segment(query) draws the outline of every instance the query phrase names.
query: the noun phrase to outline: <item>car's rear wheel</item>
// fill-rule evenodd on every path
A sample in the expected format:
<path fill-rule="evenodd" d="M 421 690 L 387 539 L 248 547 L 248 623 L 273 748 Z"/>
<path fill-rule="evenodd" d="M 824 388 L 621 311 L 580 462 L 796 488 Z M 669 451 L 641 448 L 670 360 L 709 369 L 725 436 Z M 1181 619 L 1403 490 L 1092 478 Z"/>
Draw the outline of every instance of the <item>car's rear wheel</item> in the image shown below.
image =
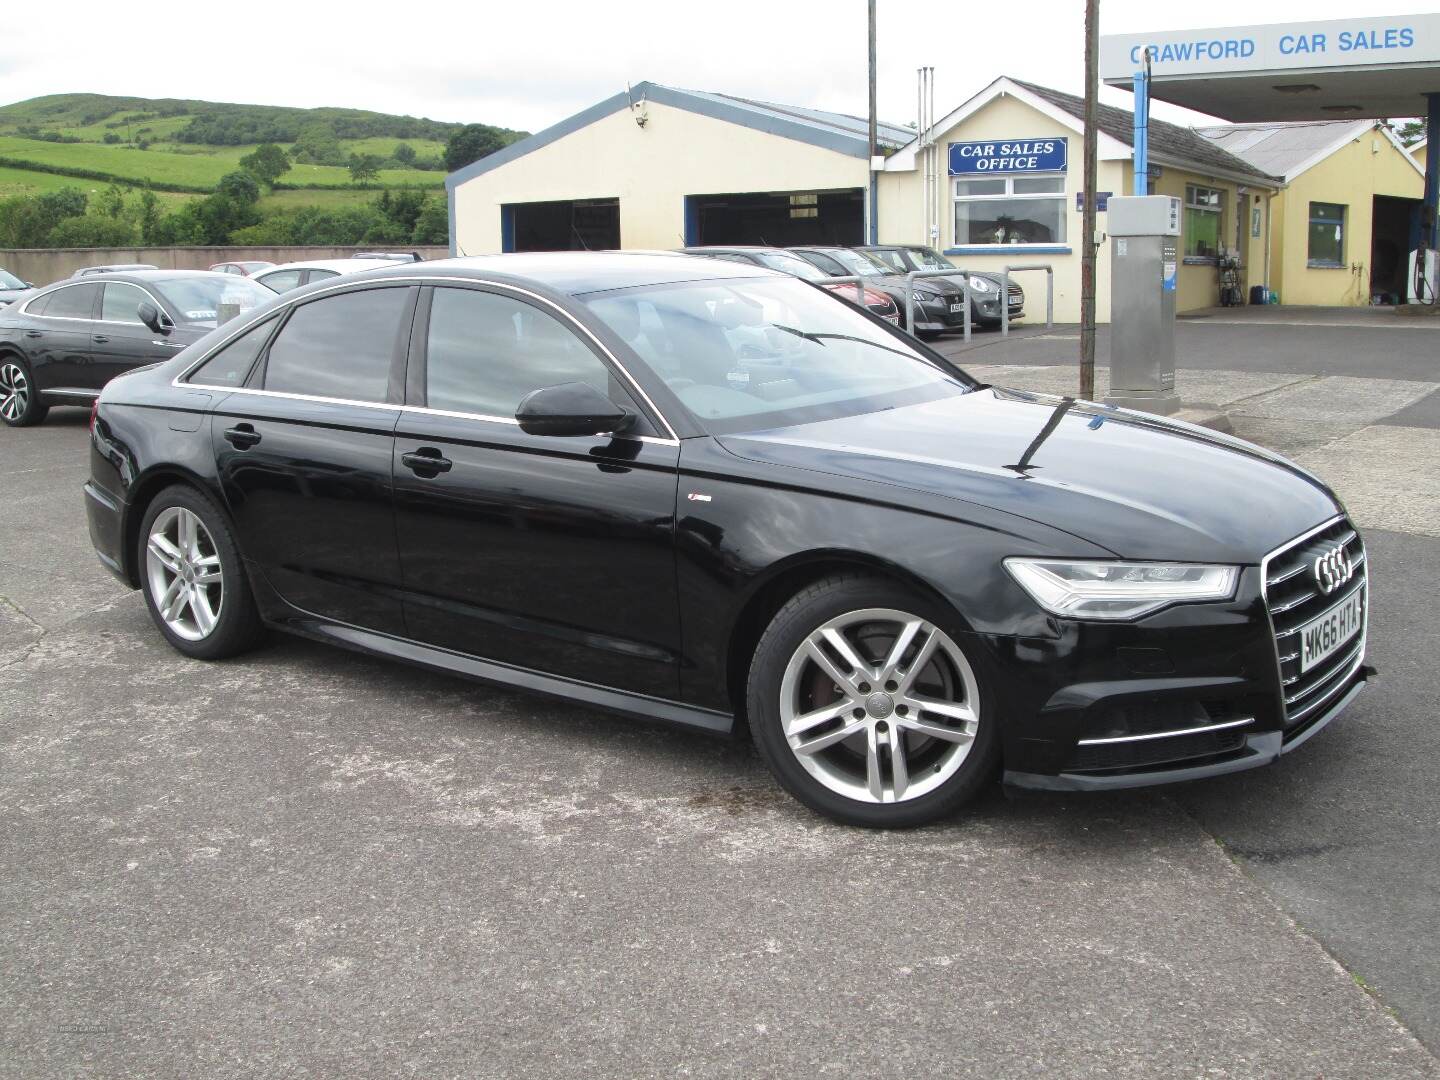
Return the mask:
<path fill-rule="evenodd" d="M 199 659 L 221 659 L 252 648 L 262 634 L 262 626 L 237 547 L 225 518 L 209 500 L 194 488 L 178 484 L 162 491 L 152 502 L 142 524 L 138 551 L 144 596 L 152 619 L 170 644 L 185 655 Z"/>
<path fill-rule="evenodd" d="M 980 675 L 950 628 L 953 618 L 937 604 L 878 579 L 845 576 L 827 579 L 802 591 L 776 615 L 761 640 L 750 673 L 748 703 L 752 734 L 764 759 L 783 786 L 805 804 L 840 821 L 875 827 L 908 827 L 937 820 L 972 799 L 992 775 L 998 752 L 994 718 L 984 712 Z"/>
<path fill-rule="evenodd" d="M 27 363 L 17 356 L 0 356 L 0 420 L 12 427 L 30 426 L 42 422 L 48 412 L 48 406 L 42 402 Z"/>

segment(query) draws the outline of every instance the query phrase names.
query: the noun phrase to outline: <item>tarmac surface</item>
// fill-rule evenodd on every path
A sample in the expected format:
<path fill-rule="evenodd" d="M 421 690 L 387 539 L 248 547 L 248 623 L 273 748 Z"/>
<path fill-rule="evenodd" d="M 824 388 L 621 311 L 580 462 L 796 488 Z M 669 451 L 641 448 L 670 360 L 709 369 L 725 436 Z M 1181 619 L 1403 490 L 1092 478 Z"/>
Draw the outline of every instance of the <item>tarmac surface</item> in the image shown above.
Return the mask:
<path fill-rule="evenodd" d="M 957 820 L 916 832 L 880 835 L 817 819 L 780 792 L 748 746 L 663 730 L 277 636 L 252 656 L 219 665 L 186 661 L 163 644 L 138 599 L 103 572 L 88 544 L 79 489 L 86 471 L 84 412 L 58 409 L 42 428 L 0 434 L 0 950 L 0 1074 L 18 1076 L 975 1076 L 1440 1077 L 1440 910 L 1435 657 L 1440 531 L 1422 499 L 1358 497 L 1393 471 L 1435 478 L 1433 424 L 1404 422 L 1440 382 L 1433 334 L 1429 363 L 1402 363 L 1407 331 L 1374 330 L 1346 352 L 1387 357 L 1383 380 L 1325 354 L 1311 373 L 1264 361 L 1277 325 L 1250 329 L 1246 355 L 1183 370 L 1182 383 L 1240 403 L 1236 429 L 1344 474 L 1369 545 L 1374 587 L 1370 656 L 1384 674 L 1332 727 L 1275 767 L 1204 784 L 1099 797 L 986 798 Z M 962 360 L 990 380 L 1054 384 L 1070 377 L 1076 344 L 1058 332 L 974 348 Z M 1182 339 L 1231 329 L 1181 326 Z"/>

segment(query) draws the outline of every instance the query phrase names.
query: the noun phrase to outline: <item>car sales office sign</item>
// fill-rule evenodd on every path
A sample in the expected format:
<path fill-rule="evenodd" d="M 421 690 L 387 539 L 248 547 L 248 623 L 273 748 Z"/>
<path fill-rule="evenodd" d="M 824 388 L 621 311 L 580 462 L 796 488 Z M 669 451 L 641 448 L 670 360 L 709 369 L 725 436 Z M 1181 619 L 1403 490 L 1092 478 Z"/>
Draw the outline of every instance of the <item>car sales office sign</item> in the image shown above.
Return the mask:
<path fill-rule="evenodd" d="M 975 141 L 950 143 L 948 149 L 948 167 L 950 175 L 1000 175 L 1037 172 L 1064 172 L 1067 164 L 1067 138 L 1053 138 Z"/>

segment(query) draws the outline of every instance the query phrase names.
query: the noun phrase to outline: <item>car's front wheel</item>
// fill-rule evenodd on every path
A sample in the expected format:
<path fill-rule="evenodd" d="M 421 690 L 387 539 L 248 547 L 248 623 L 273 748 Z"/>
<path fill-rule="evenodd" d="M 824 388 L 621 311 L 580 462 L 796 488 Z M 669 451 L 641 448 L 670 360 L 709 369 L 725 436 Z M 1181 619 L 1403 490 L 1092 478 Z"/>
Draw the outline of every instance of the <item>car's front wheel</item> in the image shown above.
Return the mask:
<path fill-rule="evenodd" d="M 806 805 L 840 821 L 874 827 L 910 827 L 942 818 L 973 798 L 992 775 L 999 750 L 994 718 L 985 711 L 979 674 L 950 626 L 954 619 L 939 605 L 881 580 L 854 575 L 828 578 L 802 591 L 777 613 L 760 642 L 751 668 L 747 699 L 752 734 L 765 761 L 782 785 Z"/>
<path fill-rule="evenodd" d="M 211 660 L 235 655 L 255 645 L 262 633 L 262 626 L 237 547 L 227 521 L 211 501 L 194 488 L 178 484 L 162 491 L 149 506 L 140 531 L 138 556 L 146 605 L 156 626 L 175 649 L 192 658 Z"/>
<path fill-rule="evenodd" d="M 44 420 L 49 408 L 41 401 L 39 391 L 25 361 L 16 356 L 0 356 L 0 419 L 9 426 L 20 427 L 35 425 Z"/>

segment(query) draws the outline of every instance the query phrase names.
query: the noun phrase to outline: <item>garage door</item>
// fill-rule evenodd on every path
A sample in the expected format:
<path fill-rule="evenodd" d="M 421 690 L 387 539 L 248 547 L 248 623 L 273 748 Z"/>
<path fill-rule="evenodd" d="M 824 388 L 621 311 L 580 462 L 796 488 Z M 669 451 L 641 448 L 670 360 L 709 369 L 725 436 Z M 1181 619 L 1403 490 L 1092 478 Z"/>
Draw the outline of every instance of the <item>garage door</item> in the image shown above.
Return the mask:
<path fill-rule="evenodd" d="M 864 202 L 862 188 L 833 191 L 810 191 L 692 195 L 686 197 L 686 232 L 688 245 L 752 245 L 783 246 L 824 244 L 853 245 L 863 243 Z"/>
<path fill-rule="evenodd" d="M 502 247 L 507 252 L 574 250 L 614 250 L 621 247 L 618 198 L 506 204 L 502 206 Z"/>

